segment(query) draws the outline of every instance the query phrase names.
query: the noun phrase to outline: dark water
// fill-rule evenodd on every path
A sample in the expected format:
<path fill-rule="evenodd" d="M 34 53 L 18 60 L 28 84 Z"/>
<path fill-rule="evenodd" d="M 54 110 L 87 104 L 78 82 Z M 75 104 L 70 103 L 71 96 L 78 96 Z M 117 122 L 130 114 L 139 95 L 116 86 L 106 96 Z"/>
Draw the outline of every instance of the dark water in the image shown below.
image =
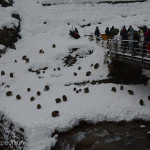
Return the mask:
<path fill-rule="evenodd" d="M 132 122 L 127 122 L 129 123 L 123 122 L 116 123 L 114 122 L 101 122 L 96 125 L 82 124 L 68 132 L 59 134 L 58 141 L 56 144 L 55 148 L 52 150 L 150 150 L 150 136 L 147 134 L 150 129 L 150 122 L 138 121 L 134 121 Z"/>

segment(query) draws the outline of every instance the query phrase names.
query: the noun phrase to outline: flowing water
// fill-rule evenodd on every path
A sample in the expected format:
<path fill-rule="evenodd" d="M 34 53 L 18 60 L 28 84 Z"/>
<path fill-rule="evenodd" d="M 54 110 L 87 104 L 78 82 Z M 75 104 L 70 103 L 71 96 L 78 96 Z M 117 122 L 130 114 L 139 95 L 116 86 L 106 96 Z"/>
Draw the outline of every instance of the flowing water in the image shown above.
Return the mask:
<path fill-rule="evenodd" d="M 111 122 L 102 122 L 98 123 L 95 125 L 83 124 L 76 127 L 70 131 L 64 133 L 60 133 L 58 139 L 58 143 L 57 141 L 55 148 L 52 150 L 150 150 L 150 134 L 148 134 L 148 131 L 150 131 L 150 122 L 138 121 L 134 121 L 130 122 L 117 122 L 119 123 Z"/>

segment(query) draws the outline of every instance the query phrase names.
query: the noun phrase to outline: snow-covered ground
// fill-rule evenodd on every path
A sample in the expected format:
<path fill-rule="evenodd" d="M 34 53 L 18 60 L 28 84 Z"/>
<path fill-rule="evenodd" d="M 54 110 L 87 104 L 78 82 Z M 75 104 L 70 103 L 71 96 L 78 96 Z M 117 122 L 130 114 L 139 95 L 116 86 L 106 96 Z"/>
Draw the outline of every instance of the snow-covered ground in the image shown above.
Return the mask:
<path fill-rule="evenodd" d="M 126 1 L 127 2 L 128 1 L 132 2 L 130 1 L 143 1 L 141 0 L 38 0 L 38 2 L 46 3 L 57 4 L 70 3 L 74 3 L 74 4 L 78 3 L 76 4 L 83 3 L 89 3 L 87 2 L 93 3 L 106 2 L 110 1 L 108 2 L 113 2 L 117 1 L 121 2 Z"/>
<path fill-rule="evenodd" d="M 56 141 L 56 136 L 52 138 L 51 135 L 55 130 L 63 131 L 68 130 L 74 126 L 77 125 L 80 120 L 95 122 L 103 120 L 111 120 L 115 121 L 124 120 L 141 119 L 150 120 L 150 102 L 147 97 L 150 95 L 150 82 L 146 85 L 124 85 L 124 90 L 120 92 L 120 85 L 108 84 L 77 86 L 73 85 L 69 86 L 64 86 L 69 83 L 106 79 L 108 74 L 108 69 L 106 64 L 104 64 L 104 54 L 107 51 L 94 41 L 90 42 L 87 37 L 84 37 L 84 33 L 89 34 L 94 31 L 97 25 L 100 29 L 101 33 L 104 33 L 106 26 L 110 27 L 113 25 L 119 29 L 124 25 L 128 26 L 132 25 L 136 30 L 138 26 L 146 25 L 150 27 L 150 15 L 149 10 L 150 2 L 127 4 L 116 4 L 118 5 L 102 4 L 99 5 L 95 4 L 72 4 L 54 5 L 47 7 L 42 6 L 42 1 L 36 0 L 16 0 L 13 7 L 4 8 L 0 7 L 0 28 L 4 25 L 8 26 L 19 23 L 16 19 L 10 17 L 12 12 L 18 12 L 21 17 L 21 33 L 22 39 L 16 43 L 16 50 L 8 49 L 7 53 L 0 58 L 0 72 L 5 70 L 5 75 L 0 77 L 0 111 L 2 112 L 15 123 L 25 128 L 28 139 L 27 149 L 34 150 L 40 150 L 49 149 Z M 90 50 L 94 53 L 83 58 L 78 58 L 77 63 L 70 67 L 65 66 L 62 59 L 69 54 L 70 48 L 80 48 L 77 53 L 82 54 Z M 73 39 L 68 35 L 70 29 L 75 27 L 78 28 L 81 38 L 77 40 Z M 46 67 L 48 67 L 48 69 L 38 75 L 28 71 L 29 67 L 35 70 Z M 62 101 L 57 105 L 55 101 L 56 98 L 62 98 L 62 95 L 66 95 L 68 99 L 66 102 Z M 51 114 L 55 110 L 59 110 L 59 117 L 53 118 Z M 90 66 L 97 63 L 101 64 L 97 70 Z M 22 58 L 25 54 L 29 59 L 29 63 L 26 63 Z M 12 90 L 13 96 L 7 97 L 5 93 Z M 82 28 L 78 25 L 84 25 L 91 22 L 91 26 Z M 50 86 L 50 91 L 44 91 L 45 84 Z M 143 99 L 145 104 L 144 106 L 139 105 L 139 99 Z M 76 87 L 78 89 L 82 89 L 82 92 L 78 93 L 72 90 Z M 89 93 L 83 93 L 85 87 L 89 87 Z M 129 95 L 127 90 L 133 90 L 135 95 Z M 21 100 L 16 100 L 16 95 L 21 94 Z M 117 89 L 116 93 L 112 92 L 111 89 L 113 86 Z M 86 71 L 91 71 L 91 76 L 86 76 Z M 37 96 L 36 91 L 41 91 L 41 96 Z M 9 77 L 10 72 L 14 74 L 14 78 Z M 36 99 L 31 102 L 30 99 L 33 95 Z M 39 49 L 43 49 L 44 54 L 39 53 Z M 41 104 L 41 109 L 37 109 L 37 104 Z M 56 48 L 52 48 L 52 44 L 56 44 Z M 31 88 L 31 92 L 27 92 L 27 88 Z M 78 76 L 73 76 L 74 72 L 76 72 Z M 61 70 L 56 70 L 59 66 Z M 150 73 L 145 71 L 145 75 Z M 78 70 L 79 65 L 82 69 Z M 18 63 L 14 63 L 16 59 Z"/>

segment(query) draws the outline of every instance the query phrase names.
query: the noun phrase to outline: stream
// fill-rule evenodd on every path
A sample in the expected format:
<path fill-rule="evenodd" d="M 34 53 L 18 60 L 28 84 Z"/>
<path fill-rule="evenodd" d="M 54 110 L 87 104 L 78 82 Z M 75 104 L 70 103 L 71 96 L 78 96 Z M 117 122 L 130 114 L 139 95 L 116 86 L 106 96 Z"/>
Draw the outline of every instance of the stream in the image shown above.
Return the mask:
<path fill-rule="evenodd" d="M 100 122 L 95 125 L 91 124 L 83 123 L 71 130 L 67 132 L 62 133 L 58 133 L 58 140 L 53 150 L 150 150 L 150 132 L 149 134 L 150 128 L 150 122 L 146 122 L 141 120 L 136 120 L 138 121 L 127 122 L 123 121 L 119 122 Z"/>

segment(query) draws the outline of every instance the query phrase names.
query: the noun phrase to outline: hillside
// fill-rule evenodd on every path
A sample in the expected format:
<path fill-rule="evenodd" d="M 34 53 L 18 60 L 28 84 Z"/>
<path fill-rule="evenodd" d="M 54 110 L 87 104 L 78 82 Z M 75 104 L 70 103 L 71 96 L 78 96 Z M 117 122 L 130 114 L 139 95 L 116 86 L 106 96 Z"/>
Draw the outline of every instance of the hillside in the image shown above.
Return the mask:
<path fill-rule="evenodd" d="M 150 96 L 150 81 L 145 85 L 141 84 L 137 85 L 123 85 L 125 90 L 120 90 L 120 84 L 110 83 L 94 84 L 88 84 L 74 85 L 74 83 L 78 83 L 96 80 L 102 80 L 108 78 L 109 71 L 107 66 L 104 62 L 104 56 L 107 50 L 94 41 L 90 41 L 84 34 L 89 34 L 94 32 L 97 25 L 103 34 L 106 27 L 114 26 L 120 30 L 124 24 L 127 26 L 132 25 L 137 31 L 139 26 L 146 26 L 150 27 L 150 16 L 149 9 L 150 5 L 149 1 L 141 3 L 117 4 L 116 5 L 91 3 L 84 4 L 80 3 L 74 4 L 67 3 L 69 1 L 63 1 L 67 4 L 60 4 L 48 6 L 42 6 L 43 0 L 14 0 L 13 7 L 0 7 L 0 29 L 4 26 L 8 27 L 19 26 L 19 21 L 10 15 L 14 13 L 18 13 L 21 19 L 19 35 L 22 37 L 15 43 L 16 50 L 8 48 L 5 54 L 0 59 L 0 72 L 4 71 L 5 75 L 0 75 L 0 112 L 4 113 L 6 117 L 18 126 L 24 128 L 27 141 L 25 149 L 34 150 L 42 150 L 51 148 L 55 144 L 57 136 L 51 137 L 55 130 L 64 131 L 69 130 L 79 123 L 79 121 L 84 120 L 88 122 L 109 121 L 117 121 L 124 120 L 128 121 L 134 119 L 150 120 L 150 102 L 147 97 Z M 69 36 L 70 29 L 77 27 L 81 36 L 78 40 L 74 39 Z M 70 67 L 63 61 L 70 55 L 77 60 Z M 56 110 L 59 111 L 59 116 L 54 118 L 51 113 Z M 144 99 L 144 106 L 139 105 L 139 99 Z M 143 73 L 150 77 L 150 71 L 143 70 Z M 135 95 L 129 95 L 127 90 L 133 90 Z M 6 96 L 7 91 L 12 91 L 12 96 Z M 63 101 L 62 96 L 66 95 L 68 101 Z M 112 87 L 116 87 L 117 93 L 111 91 Z M 55 103 L 57 98 L 61 99 L 61 103 Z M 100 64 L 98 68 L 93 68 L 96 63 Z M 22 99 L 16 99 L 16 95 L 20 95 Z M 88 71 L 92 72 L 89 76 L 85 76 Z M 36 108 L 38 104 L 42 105 L 40 109 Z M 90 25 L 83 28 L 80 26 L 90 24 Z M 29 59 L 22 60 L 24 55 Z M 1 44 L 0 49 L 3 49 L 5 46 Z M 88 86 L 89 92 L 84 91 Z M 14 77 L 9 77 L 11 72 Z M 40 92 L 39 97 L 37 94 L 38 90 Z M 43 1 L 52 3 L 54 1 Z M 40 53 L 41 49 L 45 53 Z M 46 85 L 50 88 L 45 89 Z M 36 98 L 34 100 L 30 98 L 32 97 Z M 52 47 L 55 43 L 55 48 Z M 74 88 L 79 91 L 76 92 Z M 27 90 L 29 87 L 31 90 Z"/>

